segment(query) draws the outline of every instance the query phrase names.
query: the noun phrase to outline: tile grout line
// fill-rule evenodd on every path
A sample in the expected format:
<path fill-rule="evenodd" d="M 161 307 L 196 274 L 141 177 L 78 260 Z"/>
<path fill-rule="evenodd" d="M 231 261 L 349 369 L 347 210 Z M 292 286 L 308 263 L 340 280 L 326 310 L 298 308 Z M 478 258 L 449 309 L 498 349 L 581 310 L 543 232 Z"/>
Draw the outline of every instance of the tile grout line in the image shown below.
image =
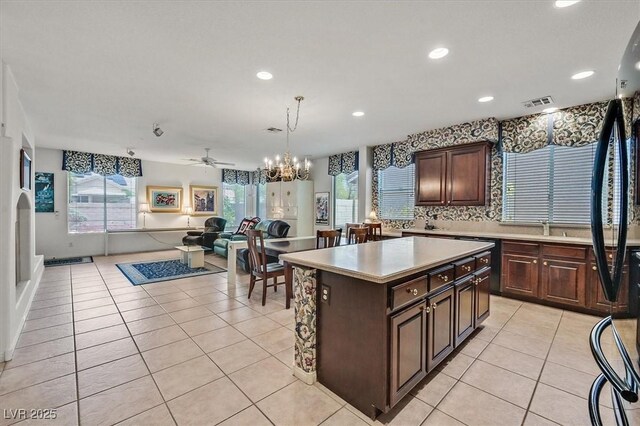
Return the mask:
<path fill-rule="evenodd" d="M 80 408 L 79 385 L 78 366 L 77 347 L 76 343 L 75 322 L 75 312 L 73 304 L 73 281 L 74 281 L 72 268 L 70 265 L 69 270 L 70 277 L 71 297 L 71 303 L 72 325 L 73 338 L 74 358 L 74 369 L 76 393 L 76 406 L 77 416 L 76 414 L 78 425 L 81 425 L 80 418 Z"/>
<path fill-rule="evenodd" d="M 150 377 L 154 384 L 158 393 L 162 399 L 163 402 L 166 406 L 166 401 L 144 357 L 128 326 L 128 325 L 115 301 L 111 292 L 107 284 L 107 289 L 118 312 L 126 328 L 130 338 L 138 352 L 137 355 L 139 356 L 148 372 Z M 168 410 L 174 423 L 177 424 L 173 414 L 167 405 L 167 410 Z M 99 267 L 97 267 L 98 272 L 103 280 L 104 282 L 104 278 L 101 271 Z M 137 413 L 134 416 L 128 417 L 131 418 L 136 416 L 142 413 Z M 143 286 L 143 291 L 147 292 L 146 290 Z M 128 419 L 124 419 L 119 422 L 121 422 Z M 106 280 L 105 283 L 106 286 Z"/>

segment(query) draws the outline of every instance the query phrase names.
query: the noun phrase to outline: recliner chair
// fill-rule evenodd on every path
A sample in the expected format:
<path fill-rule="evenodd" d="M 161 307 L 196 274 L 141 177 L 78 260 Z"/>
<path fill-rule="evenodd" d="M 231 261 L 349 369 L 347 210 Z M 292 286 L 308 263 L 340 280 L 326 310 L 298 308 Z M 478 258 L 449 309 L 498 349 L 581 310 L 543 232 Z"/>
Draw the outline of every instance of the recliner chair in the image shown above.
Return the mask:
<path fill-rule="evenodd" d="M 254 229 L 263 231 L 263 239 L 271 239 L 286 238 L 290 228 L 289 224 L 281 220 L 265 220 L 256 225 Z M 249 255 L 249 249 L 239 249 L 237 257 L 237 264 L 246 272 L 250 272 Z M 267 255 L 267 263 L 276 263 L 280 260 L 276 257 Z"/>
<path fill-rule="evenodd" d="M 182 239 L 182 243 L 187 246 L 192 245 L 197 245 L 212 249 L 213 249 L 214 241 L 218 238 L 220 233 L 223 232 L 226 225 L 227 220 L 221 217 L 211 217 L 206 220 L 204 224 L 204 231 L 187 231 L 187 235 Z"/>
<path fill-rule="evenodd" d="M 247 241 L 246 231 L 249 229 L 253 229 L 256 225 L 260 223 L 260 217 L 254 217 L 252 218 L 246 218 L 242 220 L 237 230 L 233 233 L 227 232 L 220 233 L 219 238 L 213 242 L 213 252 L 226 258 L 228 257 L 228 245 L 229 241 Z"/>

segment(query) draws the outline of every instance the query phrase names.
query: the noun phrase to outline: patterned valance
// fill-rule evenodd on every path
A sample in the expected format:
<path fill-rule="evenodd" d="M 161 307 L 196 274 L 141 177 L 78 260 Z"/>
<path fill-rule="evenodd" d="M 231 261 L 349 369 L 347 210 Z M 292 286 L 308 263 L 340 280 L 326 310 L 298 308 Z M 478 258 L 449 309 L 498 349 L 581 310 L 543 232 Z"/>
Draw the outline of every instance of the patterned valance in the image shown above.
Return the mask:
<path fill-rule="evenodd" d="M 413 152 L 416 151 L 408 140 L 406 141 L 401 141 L 388 144 L 373 146 L 373 168 L 375 171 L 385 169 L 391 166 L 402 168 L 414 163 L 414 159 Z"/>
<path fill-rule="evenodd" d="M 264 184 L 268 183 L 267 182 L 267 178 L 265 170 L 261 169 L 256 170 L 251 172 L 252 178 L 251 180 L 253 185 Z"/>
<path fill-rule="evenodd" d="M 328 174 L 332 176 L 336 176 L 342 173 L 349 174 L 353 172 L 358 170 L 359 155 L 358 151 L 353 151 L 345 153 L 333 155 L 329 157 Z"/>
<path fill-rule="evenodd" d="M 514 152 L 523 153 L 530 152 L 545 147 L 549 142 L 549 125 L 551 118 L 551 114 L 537 114 L 506 120 L 501 122 L 502 130 L 502 150 L 505 152 Z"/>
<path fill-rule="evenodd" d="M 86 174 L 91 172 L 105 176 L 118 175 L 125 177 L 135 177 L 142 176 L 142 169 L 141 160 L 128 157 L 122 157 L 74 151 L 63 151 L 63 162 L 62 169 L 73 173 Z"/>
<path fill-rule="evenodd" d="M 553 113 L 553 128 L 552 143 L 557 145 L 568 146 L 582 146 L 594 143 L 598 140 L 602 126 L 608 103 L 608 101 L 604 101 L 567 108 Z"/>
<path fill-rule="evenodd" d="M 252 173 L 248 171 L 229 169 L 222 169 L 222 179 L 223 183 L 231 184 L 248 185 L 250 182 L 250 173 Z"/>

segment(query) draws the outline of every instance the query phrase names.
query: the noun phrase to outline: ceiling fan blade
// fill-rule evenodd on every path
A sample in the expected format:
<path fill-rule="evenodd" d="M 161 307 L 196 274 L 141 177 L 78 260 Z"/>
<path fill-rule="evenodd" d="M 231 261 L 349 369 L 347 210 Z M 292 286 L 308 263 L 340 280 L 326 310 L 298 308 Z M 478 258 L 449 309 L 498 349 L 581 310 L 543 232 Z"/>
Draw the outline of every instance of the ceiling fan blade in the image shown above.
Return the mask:
<path fill-rule="evenodd" d="M 235 163 L 223 162 L 217 161 L 212 162 L 216 165 L 222 165 L 235 166 Z"/>
<path fill-rule="evenodd" d="M 200 162 L 203 162 L 199 159 L 195 159 L 191 158 L 192 159 L 182 159 L 182 161 Z"/>

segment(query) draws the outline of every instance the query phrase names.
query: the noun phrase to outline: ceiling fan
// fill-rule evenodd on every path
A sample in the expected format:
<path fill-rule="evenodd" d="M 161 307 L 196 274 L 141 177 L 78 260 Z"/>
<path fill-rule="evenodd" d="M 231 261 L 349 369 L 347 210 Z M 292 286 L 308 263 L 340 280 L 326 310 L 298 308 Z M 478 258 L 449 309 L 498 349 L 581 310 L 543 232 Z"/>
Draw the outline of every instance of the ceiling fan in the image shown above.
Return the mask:
<path fill-rule="evenodd" d="M 235 163 L 223 162 L 218 161 L 211 157 L 209 155 L 210 148 L 205 148 L 205 152 L 206 152 L 205 156 L 198 159 L 187 159 L 187 160 L 198 164 L 194 164 L 192 165 L 204 164 L 204 165 L 216 168 L 218 165 L 235 166 Z"/>

